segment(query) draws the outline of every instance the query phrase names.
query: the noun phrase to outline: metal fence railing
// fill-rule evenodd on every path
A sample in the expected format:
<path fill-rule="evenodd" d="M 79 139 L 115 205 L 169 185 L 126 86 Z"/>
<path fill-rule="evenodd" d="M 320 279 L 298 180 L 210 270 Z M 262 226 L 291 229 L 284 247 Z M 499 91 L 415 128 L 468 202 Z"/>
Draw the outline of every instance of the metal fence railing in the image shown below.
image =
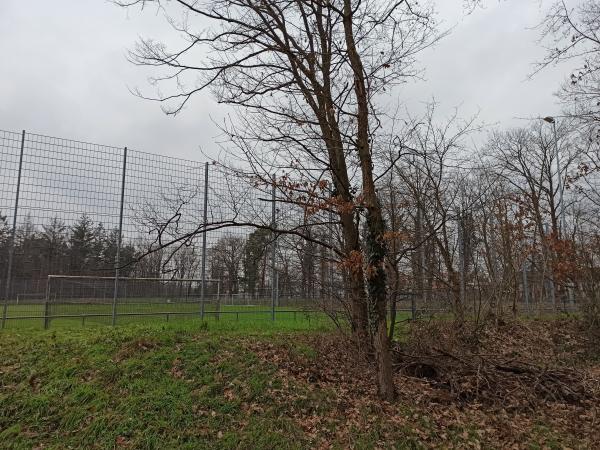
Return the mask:
<path fill-rule="evenodd" d="M 265 230 L 278 222 L 293 220 L 294 214 L 276 199 L 275 185 L 259 184 L 217 164 L 179 159 L 132 150 L 23 132 L 0 131 L 0 298 L 4 299 L 1 316 L 2 327 L 22 321 L 42 318 L 46 326 L 58 317 L 92 317 L 115 324 L 119 317 L 133 316 L 213 314 L 217 305 L 220 314 L 260 312 L 262 316 L 275 318 L 275 310 L 315 309 L 331 281 L 317 275 L 309 279 L 298 274 L 297 242 Z M 194 293 L 184 301 L 164 287 L 183 279 L 192 280 L 185 289 Z M 134 284 L 143 295 L 131 294 Z"/>
<path fill-rule="evenodd" d="M 0 269 L 1 327 L 24 323 L 48 325 L 58 319 L 115 323 L 134 317 L 260 317 L 274 319 L 289 313 L 297 317 L 300 311 L 342 311 L 348 283 L 342 264 L 337 264 L 330 249 L 294 234 L 275 231 L 309 229 L 316 241 L 333 243 L 342 241 L 331 212 L 308 213 L 292 201 L 286 201 L 285 193 L 274 181 L 261 180 L 215 163 L 186 160 L 132 150 L 28 133 L 0 131 Z M 549 296 L 545 281 L 533 282 L 534 275 L 523 271 L 523 288 L 515 287 L 513 295 L 520 310 L 531 311 L 553 298 L 553 307 L 574 307 L 572 292 L 564 288 Z M 404 291 L 418 293 L 402 297 L 396 307 L 407 312 L 450 310 L 454 295 L 449 288 L 431 288 L 429 293 L 405 285 Z M 462 289 L 462 301 L 474 309 L 493 296 L 495 288 Z"/>

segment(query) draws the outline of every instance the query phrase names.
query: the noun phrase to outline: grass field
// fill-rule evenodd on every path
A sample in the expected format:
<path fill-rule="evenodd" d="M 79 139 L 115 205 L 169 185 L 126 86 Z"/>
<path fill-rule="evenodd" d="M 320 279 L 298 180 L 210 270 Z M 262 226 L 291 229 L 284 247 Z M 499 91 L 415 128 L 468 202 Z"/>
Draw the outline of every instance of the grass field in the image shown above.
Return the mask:
<path fill-rule="evenodd" d="M 201 316 L 201 305 L 197 303 L 136 302 L 119 304 L 117 308 L 117 324 L 144 323 L 182 321 L 199 321 Z M 90 326 L 111 323 L 112 304 L 104 303 L 60 303 L 48 305 L 49 327 L 56 328 L 78 326 Z M 260 305 L 221 305 L 218 312 L 214 304 L 206 304 L 204 310 L 204 318 L 208 321 L 236 322 L 267 322 L 272 321 L 272 312 L 270 306 Z M 45 304 L 9 304 L 7 310 L 6 328 L 37 328 L 44 327 L 45 319 Z M 323 313 L 306 309 L 286 307 L 275 307 L 275 321 L 282 322 L 329 322 L 329 318 Z"/>

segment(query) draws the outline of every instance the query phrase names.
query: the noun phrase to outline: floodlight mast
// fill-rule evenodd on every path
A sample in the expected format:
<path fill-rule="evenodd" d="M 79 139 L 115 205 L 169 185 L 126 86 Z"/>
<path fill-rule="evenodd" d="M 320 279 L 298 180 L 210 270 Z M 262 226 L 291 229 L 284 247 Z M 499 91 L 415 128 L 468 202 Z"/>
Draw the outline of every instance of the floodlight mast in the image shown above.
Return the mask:
<path fill-rule="evenodd" d="M 559 204 L 559 237 L 562 237 L 562 234 L 566 232 L 565 227 L 565 211 L 563 197 L 563 185 L 561 171 L 560 159 L 558 147 L 558 142 L 556 124 L 556 120 L 553 116 L 548 116 L 541 119 L 546 122 L 552 124 L 553 128 L 554 144 L 555 155 L 557 168 L 558 178 Z"/>

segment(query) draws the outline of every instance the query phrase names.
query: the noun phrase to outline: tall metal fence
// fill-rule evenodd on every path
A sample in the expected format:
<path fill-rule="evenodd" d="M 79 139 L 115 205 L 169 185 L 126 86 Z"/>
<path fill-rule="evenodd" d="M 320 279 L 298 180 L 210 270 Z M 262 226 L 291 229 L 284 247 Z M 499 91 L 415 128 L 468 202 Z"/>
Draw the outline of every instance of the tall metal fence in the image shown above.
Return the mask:
<path fill-rule="evenodd" d="M 279 285 L 275 269 L 276 247 L 275 237 L 263 232 L 258 240 L 255 261 L 250 261 L 246 244 L 255 229 L 248 226 L 227 227 L 234 218 L 244 223 L 272 224 L 279 212 L 268 187 L 251 186 L 241 180 L 236 180 L 219 165 L 150 154 L 143 152 L 22 132 L 0 131 L 0 294 L 4 299 L 2 310 L 2 327 L 15 320 L 33 320 L 43 316 L 46 326 L 50 317 L 86 317 L 114 323 L 119 316 L 176 315 L 209 314 L 220 307 L 219 314 L 228 314 L 227 306 L 246 306 L 248 311 L 262 306 L 297 308 L 299 302 L 292 287 Z M 211 229 L 205 233 L 193 233 L 208 224 Z M 164 249 L 164 243 L 175 241 Z"/>
<path fill-rule="evenodd" d="M 342 241 L 335 221 L 325 212 L 308 214 L 276 190 L 275 184 L 212 162 L 199 162 L 151 154 L 138 151 L 40 135 L 0 130 L 0 296 L 3 300 L 1 327 L 26 324 L 48 326 L 54 322 L 113 323 L 152 317 L 168 320 L 175 317 L 254 318 L 297 318 L 302 314 L 324 310 L 332 313 L 344 307 L 347 280 L 328 247 L 314 243 L 318 241 L 338 245 Z M 395 293 L 397 310 L 448 310 L 454 294 L 448 287 L 436 286 L 432 279 L 414 292 L 414 287 Z M 520 302 L 519 308 L 528 311 L 556 296 L 547 280 L 531 283 L 536 275 L 524 268 L 522 285 L 508 295 Z M 499 294 L 495 286 L 470 286 L 461 281 L 461 300 L 474 310 Z M 272 229 L 304 230 L 314 241 L 293 233 L 276 234 Z M 565 306 L 573 306 L 572 292 L 565 290 L 561 301 Z"/>

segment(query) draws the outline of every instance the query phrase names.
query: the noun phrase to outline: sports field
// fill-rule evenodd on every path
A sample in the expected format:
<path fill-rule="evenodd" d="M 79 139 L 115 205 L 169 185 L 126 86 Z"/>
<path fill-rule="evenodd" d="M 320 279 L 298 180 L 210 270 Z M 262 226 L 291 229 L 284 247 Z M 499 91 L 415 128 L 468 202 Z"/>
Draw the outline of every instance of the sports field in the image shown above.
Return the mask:
<path fill-rule="evenodd" d="M 276 307 L 274 311 L 267 305 L 217 305 L 208 303 L 204 305 L 204 315 L 201 303 L 172 303 L 151 301 L 122 303 L 117 305 L 117 324 L 156 322 L 167 322 L 187 320 L 204 320 L 217 322 L 269 322 L 273 321 L 294 323 L 307 322 L 307 324 L 320 322 L 329 323 L 330 319 L 325 313 L 305 308 L 282 306 Z M 44 327 L 46 323 L 50 327 L 89 326 L 112 323 L 112 307 L 111 303 L 72 302 L 74 303 L 26 304 L 8 304 L 7 309 L 5 328 L 37 328 Z"/>

